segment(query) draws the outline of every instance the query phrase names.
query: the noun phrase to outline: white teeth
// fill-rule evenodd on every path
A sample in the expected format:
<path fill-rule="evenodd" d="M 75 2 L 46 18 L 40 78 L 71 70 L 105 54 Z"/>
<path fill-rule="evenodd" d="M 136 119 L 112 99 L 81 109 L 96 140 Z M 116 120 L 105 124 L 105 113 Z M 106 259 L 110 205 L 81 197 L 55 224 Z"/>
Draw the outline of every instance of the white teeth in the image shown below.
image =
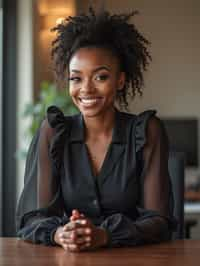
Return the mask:
<path fill-rule="evenodd" d="M 97 102 L 99 100 L 96 98 L 94 99 L 81 99 L 81 102 L 85 104 L 93 104 Z"/>

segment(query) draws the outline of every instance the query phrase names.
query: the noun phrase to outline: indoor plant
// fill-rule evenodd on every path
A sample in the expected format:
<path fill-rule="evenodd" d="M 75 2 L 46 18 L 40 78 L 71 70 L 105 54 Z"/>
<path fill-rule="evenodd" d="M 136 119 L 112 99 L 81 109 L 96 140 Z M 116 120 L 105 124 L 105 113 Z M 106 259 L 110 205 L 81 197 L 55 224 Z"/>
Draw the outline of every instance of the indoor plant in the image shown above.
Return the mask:
<path fill-rule="evenodd" d="M 31 139 L 33 139 L 32 138 L 36 132 L 42 121 L 45 117 L 47 108 L 52 105 L 54 105 L 58 107 L 62 110 L 65 115 L 71 115 L 79 112 L 78 111 L 78 110 L 73 103 L 69 94 L 68 89 L 63 90 L 59 90 L 55 84 L 47 81 L 43 81 L 41 84 L 39 95 L 37 100 L 31 103 L 27 103 L 24 108 L 22 115 L 23 118 L 26 119 L 28 118 L 30 121 L 29 125 L 25 130 L 25 136 Z M 20 148 L 16 153 L 17 158 L 21 159 L 25 159 L 27 154 L 27 148 Z"/>

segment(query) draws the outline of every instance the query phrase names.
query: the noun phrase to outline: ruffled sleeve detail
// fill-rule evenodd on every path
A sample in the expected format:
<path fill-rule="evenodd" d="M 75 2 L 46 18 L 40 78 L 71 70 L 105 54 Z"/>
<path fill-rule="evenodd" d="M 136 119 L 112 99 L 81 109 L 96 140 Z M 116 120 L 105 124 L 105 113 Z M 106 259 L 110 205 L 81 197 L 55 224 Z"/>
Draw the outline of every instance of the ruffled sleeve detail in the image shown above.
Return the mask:
<path fill-rule="evenodd" d="M 63 113 L 58 107 L 54 106 L 50 106 L 47 110 L 47 117 L 49 124 L 53 129 L 54 127 L 55 132 L 50 144 L 50 155 L 58 171 L 60 168 L 62 163 L 64 148 L 64 144 L 68 134 L 68 130 L 69 126 L 66 118 Z"/>
<path fill-rule="evenodd" d="M 144 112 L 143 112 L 137 116 L 136 121 L 135 131 L 136 141 L 136 152 L 138 152 L 142 149 L 146 142 L 146 133 L 147 123 L 149 119 L 153 116 L 155 116 L 156 112 L 155 110 L 148 110 Z"/>

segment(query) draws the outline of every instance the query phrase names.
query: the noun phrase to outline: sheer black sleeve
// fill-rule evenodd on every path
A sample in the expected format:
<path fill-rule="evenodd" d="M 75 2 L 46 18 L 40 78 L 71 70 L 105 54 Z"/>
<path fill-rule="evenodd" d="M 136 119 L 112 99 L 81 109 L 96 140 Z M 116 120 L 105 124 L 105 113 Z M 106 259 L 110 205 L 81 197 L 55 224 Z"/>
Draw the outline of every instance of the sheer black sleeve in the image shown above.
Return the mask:
<path fill-rule="evenodd" d="M 57 227 L 67 222 L 68 218 L 64 214 L 63 205 L 60 187 L 60 179 L 59 172 L 60 166 L 57 152 L 62 156 L 62 152 L 59 148 L 58 140 L 62 140 L 61 136 L 65 133 L 66 129 L 64 122 L 64 115 L 55 107 L 50 107 L 47 112 L 47 118 L 42 123 L 38 131 L 34 137 L 30 146 L 29 151 L 27 156 L 24 183 L 24 188 L 18 205 L 16 221 L 17 223 L 17 234 L 20 238 L 37 243 L 43 243 L 47 245 L 54 245 L 53 235 Z"/>
<path fill-rule="evenodd" d="M 109 237 L 109 246 L 128 246 L 159 242 L 168 240 L 171 238 L 172 232 L 176 226 L 176 222 L 173 217 L 173 199 L 170 179 L 168 171 L 168 140 L 163 126 L 160 120 L 154 116 L 152 112 L 149 112 L 139 117 L 140 122 L 143 121 L 140 125 L 140 131 L 141 131 L 141 125 L 144 132 L 145 136 L 141 137 L 136 149 L 137 154 L 142 153 L 142 162 L 143 168 L 141 177 L 142 181 L 142 187 L 143 193 L 141 205 L 138 206 L 139 216 L 137 220 L 133 221 L 121 213 L 115 214 L 107 218 L 101 225 L 108 233 Z M 140 136 L 143 133 L 139 132 Z"/>

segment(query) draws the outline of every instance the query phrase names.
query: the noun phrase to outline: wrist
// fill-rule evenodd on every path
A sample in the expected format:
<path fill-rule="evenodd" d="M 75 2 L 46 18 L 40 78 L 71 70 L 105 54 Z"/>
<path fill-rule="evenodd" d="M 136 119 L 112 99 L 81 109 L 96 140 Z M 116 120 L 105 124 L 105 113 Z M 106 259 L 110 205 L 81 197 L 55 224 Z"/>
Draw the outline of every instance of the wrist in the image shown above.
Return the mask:
<path fill-rule="evenodd" d="M 59 226 L 55 231 L 53 237 L 53 241 L 56 243 L 54 244 L 61 245 L 60 240 L 59 234 L 60 234 L 63 229 L 63 226 Z"/>
<path fill-rule="evenodd" d="M 100 236 L 100 243 L 102 247 L 107 245 L 108 241 L 108 235 L 105 229 L 101 228 L 99 228 Z"/>

